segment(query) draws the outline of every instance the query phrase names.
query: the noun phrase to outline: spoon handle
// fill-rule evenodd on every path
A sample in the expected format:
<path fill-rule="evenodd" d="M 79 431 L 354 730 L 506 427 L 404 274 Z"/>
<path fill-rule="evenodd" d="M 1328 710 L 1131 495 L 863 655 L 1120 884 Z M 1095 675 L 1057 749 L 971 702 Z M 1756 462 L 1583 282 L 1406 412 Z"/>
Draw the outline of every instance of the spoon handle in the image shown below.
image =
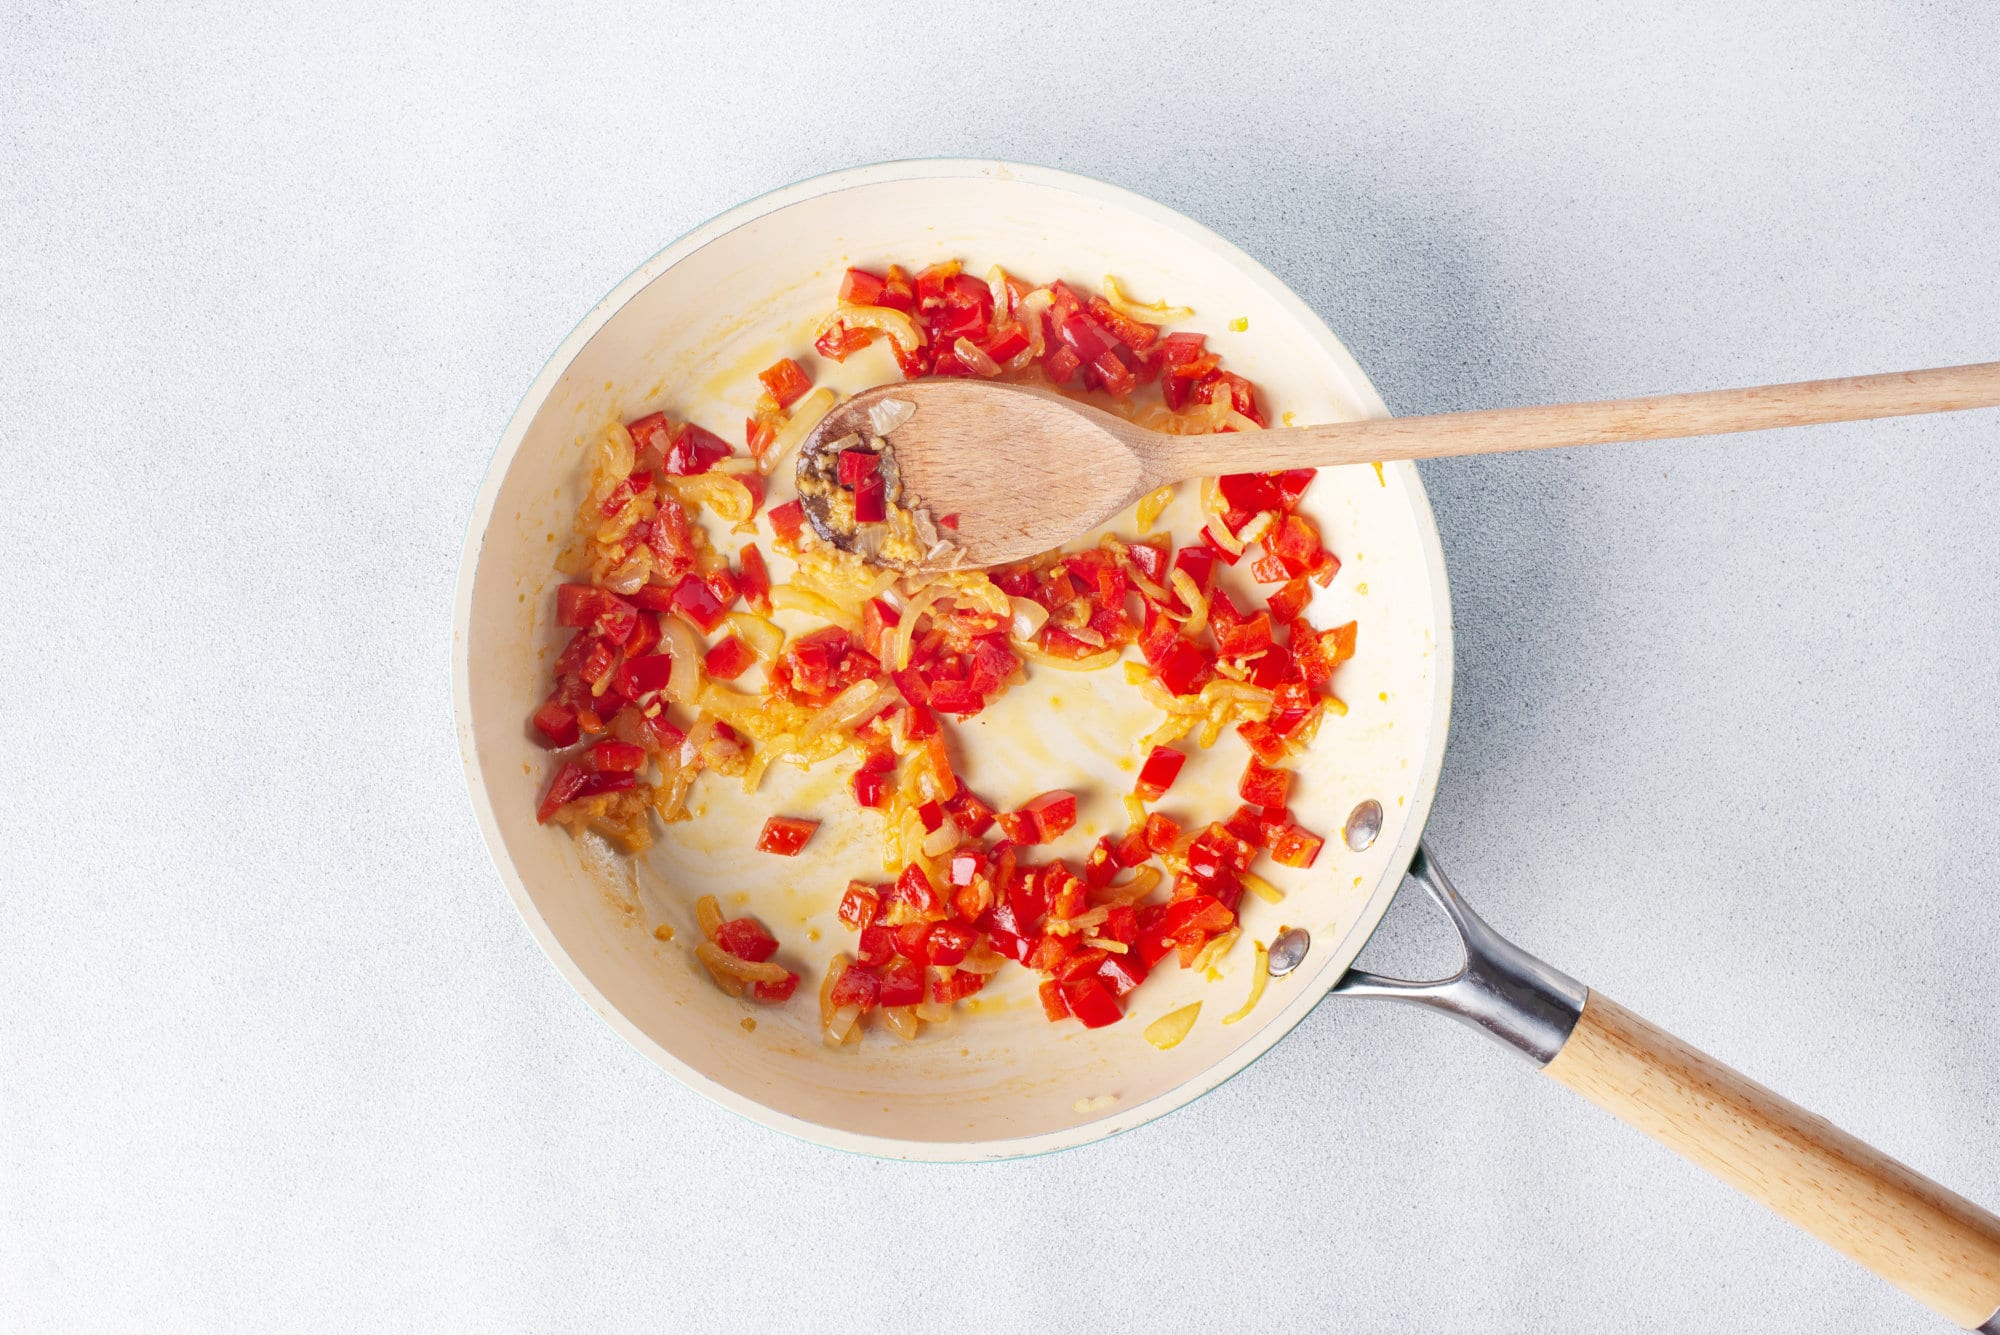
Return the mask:
<path fill-rule="evenodd" d="M 1162 481 L 1252 471 L 1516 451 L 1589 444 L 1703 436 L 1805 425 L 2000 406 L 2000 361 L 1961 366 L 1652 397 L 1380 419 L 1235 434 L 1155 438 L 1148 449 L 1150 472 Z"/>

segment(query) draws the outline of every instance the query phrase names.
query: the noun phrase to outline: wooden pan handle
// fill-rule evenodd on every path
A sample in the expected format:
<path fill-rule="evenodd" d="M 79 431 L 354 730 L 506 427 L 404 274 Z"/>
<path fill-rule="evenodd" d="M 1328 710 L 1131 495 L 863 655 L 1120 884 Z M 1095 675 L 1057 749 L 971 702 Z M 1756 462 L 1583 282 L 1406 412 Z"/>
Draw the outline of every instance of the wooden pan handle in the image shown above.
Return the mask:
<path fill-rule="evenodd" d="M 1793 1222 L 1965 1329 L 1977 1329 L 2000 1313 L 2000 1219 L 1686 1044 L 1593 990 L 1570 1037 L 1544 1069 L 1550 1076 Z"/>

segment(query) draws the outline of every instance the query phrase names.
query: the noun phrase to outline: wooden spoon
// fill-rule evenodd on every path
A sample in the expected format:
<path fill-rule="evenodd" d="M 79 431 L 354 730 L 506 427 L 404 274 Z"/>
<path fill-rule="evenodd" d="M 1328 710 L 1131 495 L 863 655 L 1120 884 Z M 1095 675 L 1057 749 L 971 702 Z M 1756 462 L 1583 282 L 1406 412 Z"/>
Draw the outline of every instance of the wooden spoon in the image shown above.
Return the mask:
<path fill-rule="evenodd" d="M 948 522 L 941 536 L 961 549 L 944 563 L 869 552 L 887 565 L 950 563 L 973 567 L 1018 560 L 1048 551 L 1099 526 L 1148 492 L 1166 483 L 1224 474 L 1730 433 L 1821 423 L 2000 406 L 2000 361 L 1955 367 L 1645 398 L 1382 419 L 1237 433 L 1176 436 L 1150 430 L 1043 388 L 952 378 L 928 379 L 873 388 L 834 408 L 807 438 L 798 462 L 801 501 L 820 535 L 851 551 L 871 547 L 829 511 L 833 445 L 868 442 L 871 406 L 888 400 L 910 405 L 876 410 L 874 423 L 902 419 L 886 436 L 904 507 Z"/>

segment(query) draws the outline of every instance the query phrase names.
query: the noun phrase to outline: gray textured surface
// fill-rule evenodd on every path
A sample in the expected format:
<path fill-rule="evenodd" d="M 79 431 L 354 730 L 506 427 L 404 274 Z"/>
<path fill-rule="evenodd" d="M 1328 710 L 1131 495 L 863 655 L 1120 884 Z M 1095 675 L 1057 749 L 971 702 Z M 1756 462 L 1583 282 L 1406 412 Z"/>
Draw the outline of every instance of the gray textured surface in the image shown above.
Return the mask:
<path fill-rule="evenodd" d="M 535 368 L 583 310 L 657 245 L 748 194 L 831 167 L 901 155 L 997 155 L 1070 167 L 1151 193 L 1244 243 L 1328 317 L 1400 413 L 1940 364 L 2000 355 L 2000 18 L 1989 4 L 1522 6 L 1360 4 L 1236 19 L 1222 5 L 1020 4 L 1000 23 L 915 4 L 854 24 L 725 8 L 644 19 L 508 6 L 264 6 L 208 15 L 16 2 L 0 8 L 0 546 L 10 582 L 0 679 L 0 1325 L 53 1327 L 1104 1328 L 1278 1324 L 1354 1330 L 1934 1331 L 1945 1328 L 1902 1297 L 1459 1030 L 1417 1014 L 1326 1006 L 1245 1077 L 1168 1120 L 1086 1152 L 984 1169 L 889 1166 L 795 1145 L 714 1110 L 631 1052 L 568 991 L 515 919 L 471 824 L 449 728 L 447 611 L 461 527 L 493 442 Z M 1992 765 L 2000 746 L 2000 485 L 1993 414 L 1426 467 L 1452 563 L 1461 650 L 1457 720 L 1432 834 L 1461 885 L 1498 925 L 1590 981 L 1989 1205 L 2000 1201 L 2000 1066 L 1990 984 L 2000 928 Z M 1422 954 L 1423 915 L 1399 911 L 1372 959 Z"/>

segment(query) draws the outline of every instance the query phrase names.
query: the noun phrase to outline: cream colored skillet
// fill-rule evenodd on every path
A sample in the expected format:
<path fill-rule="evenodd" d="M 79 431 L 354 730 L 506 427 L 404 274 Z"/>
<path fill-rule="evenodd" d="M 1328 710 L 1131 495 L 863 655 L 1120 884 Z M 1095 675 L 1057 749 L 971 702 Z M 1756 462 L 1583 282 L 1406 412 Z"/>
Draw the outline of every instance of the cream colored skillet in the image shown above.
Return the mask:
<path fill-rule="evenodd" d="M 537 376 L 505 432 L 470 520 L 454 613 L 453 667 L 458 738 L 474 812 L 515 906 L 558 970 L 617 1033 L 691 1089 L 763 1125 L 830 1147 L 914 1160 L 992 1159 L 1082 1145 L 1187 1104 L 1279 1042 L 1326 990 L 1420 1002 L 1480 1025 L 1562 1079 L 1815 1232 L 1962 1325 L 1975 1328 L 2000 1306 L 2000 1224 L 1983 1212 L 1651 1028 L 1487 932 L 1419 848 L 1411 869 L 1447 906 L 1468 942 L 1461 976 L 1417 987 L 1343 971 L 1378 917 L 1429 805 L 1449 716 L 1451 630 L 1440 546 L 1412 466 L 1337 470 L 1317 483 L 1307 505 L 1350 562 L 1330 611 L 1363 618 L 1363 653 L 1342 669 L 1355 697 L 1333 763 L 1304 766 L 1308 824 L 1330 834 L 1357 802 L 1377 796 L 1385 807 L 1381 839 L 1359 854 L 1332 840 L 1316 871 L 1293 879 L 1283 904 L 1251 906 L 1272 926 L 1303 923 L 1315 934 L 1306 963 L 1278 981 L 1245 1024 L 1204 1021 L 1172 1052 L 1153 1051 L 1132 1021 L 1090 1032 L 1042 1023 L 1031 994 L 999 1000 L 1021 1012 L 972 1016 L 930 1040 L 826 1049 L 812 1006 L 749 1008 L 709 985 L 686 955 L 695 895 L 746 893 L 808 969 L 845 941 L 824 887 L 842 884 L 867 850 L 833 838 L 853 812 L 838 776 L 774 768 L 754 798 L 716 788 L 705 818 L 667 827 L 630 897 L 629 875 L 535 818 L 548 760 L 525 726 L 564 634 L 554 623 L 551 554 L 582 500 L 580 454 L 607 423 L 667 407 L 696 421 L 727 421 L 757 396 L 756 371 L 810 341 L 843 264 L 959 258 L 1033 274 L 1118 275 L 1136 293 L 1169 295 L 1204 312 L 1214 346 L 1307 423 L 1382 415 L 1380 400 L 1323 322 L 1275 276 L 1207 228 L 1134 193 L 1047 168 L 993 162 L 884 163 L 802 182 L 732 209 L 659 252 L 586 315 Z M 996 800 L 1025 800 L 1029 777 L 1061 772 L 1086 798 L 1130 789 L 1115 762 L 1156 719 L 1127 687 L 1039 672 L 986 713 L 964 777 Z M 830 821 L 803 856 L 778 863 L 748 852 L 763 817 L 780 808 Z M 1142 994 L 1163 1011 L 1216 993 L 1190 971 L 1166 970 Z M 823 383 L 846 395 L 894 377 L 886 358 L 822 367 Z M 1186 795 L 1194 812 L 1234 799 L 1221 757 L 1215 789 Z M 1232 958 L 1219 986 L 1240 997 L 1247 960 Z M 1122 819 L 1115 797 L 1104 797 L 1098 824 Z M 1179 786 L 1200 783 L 1198 755 Z"/>

